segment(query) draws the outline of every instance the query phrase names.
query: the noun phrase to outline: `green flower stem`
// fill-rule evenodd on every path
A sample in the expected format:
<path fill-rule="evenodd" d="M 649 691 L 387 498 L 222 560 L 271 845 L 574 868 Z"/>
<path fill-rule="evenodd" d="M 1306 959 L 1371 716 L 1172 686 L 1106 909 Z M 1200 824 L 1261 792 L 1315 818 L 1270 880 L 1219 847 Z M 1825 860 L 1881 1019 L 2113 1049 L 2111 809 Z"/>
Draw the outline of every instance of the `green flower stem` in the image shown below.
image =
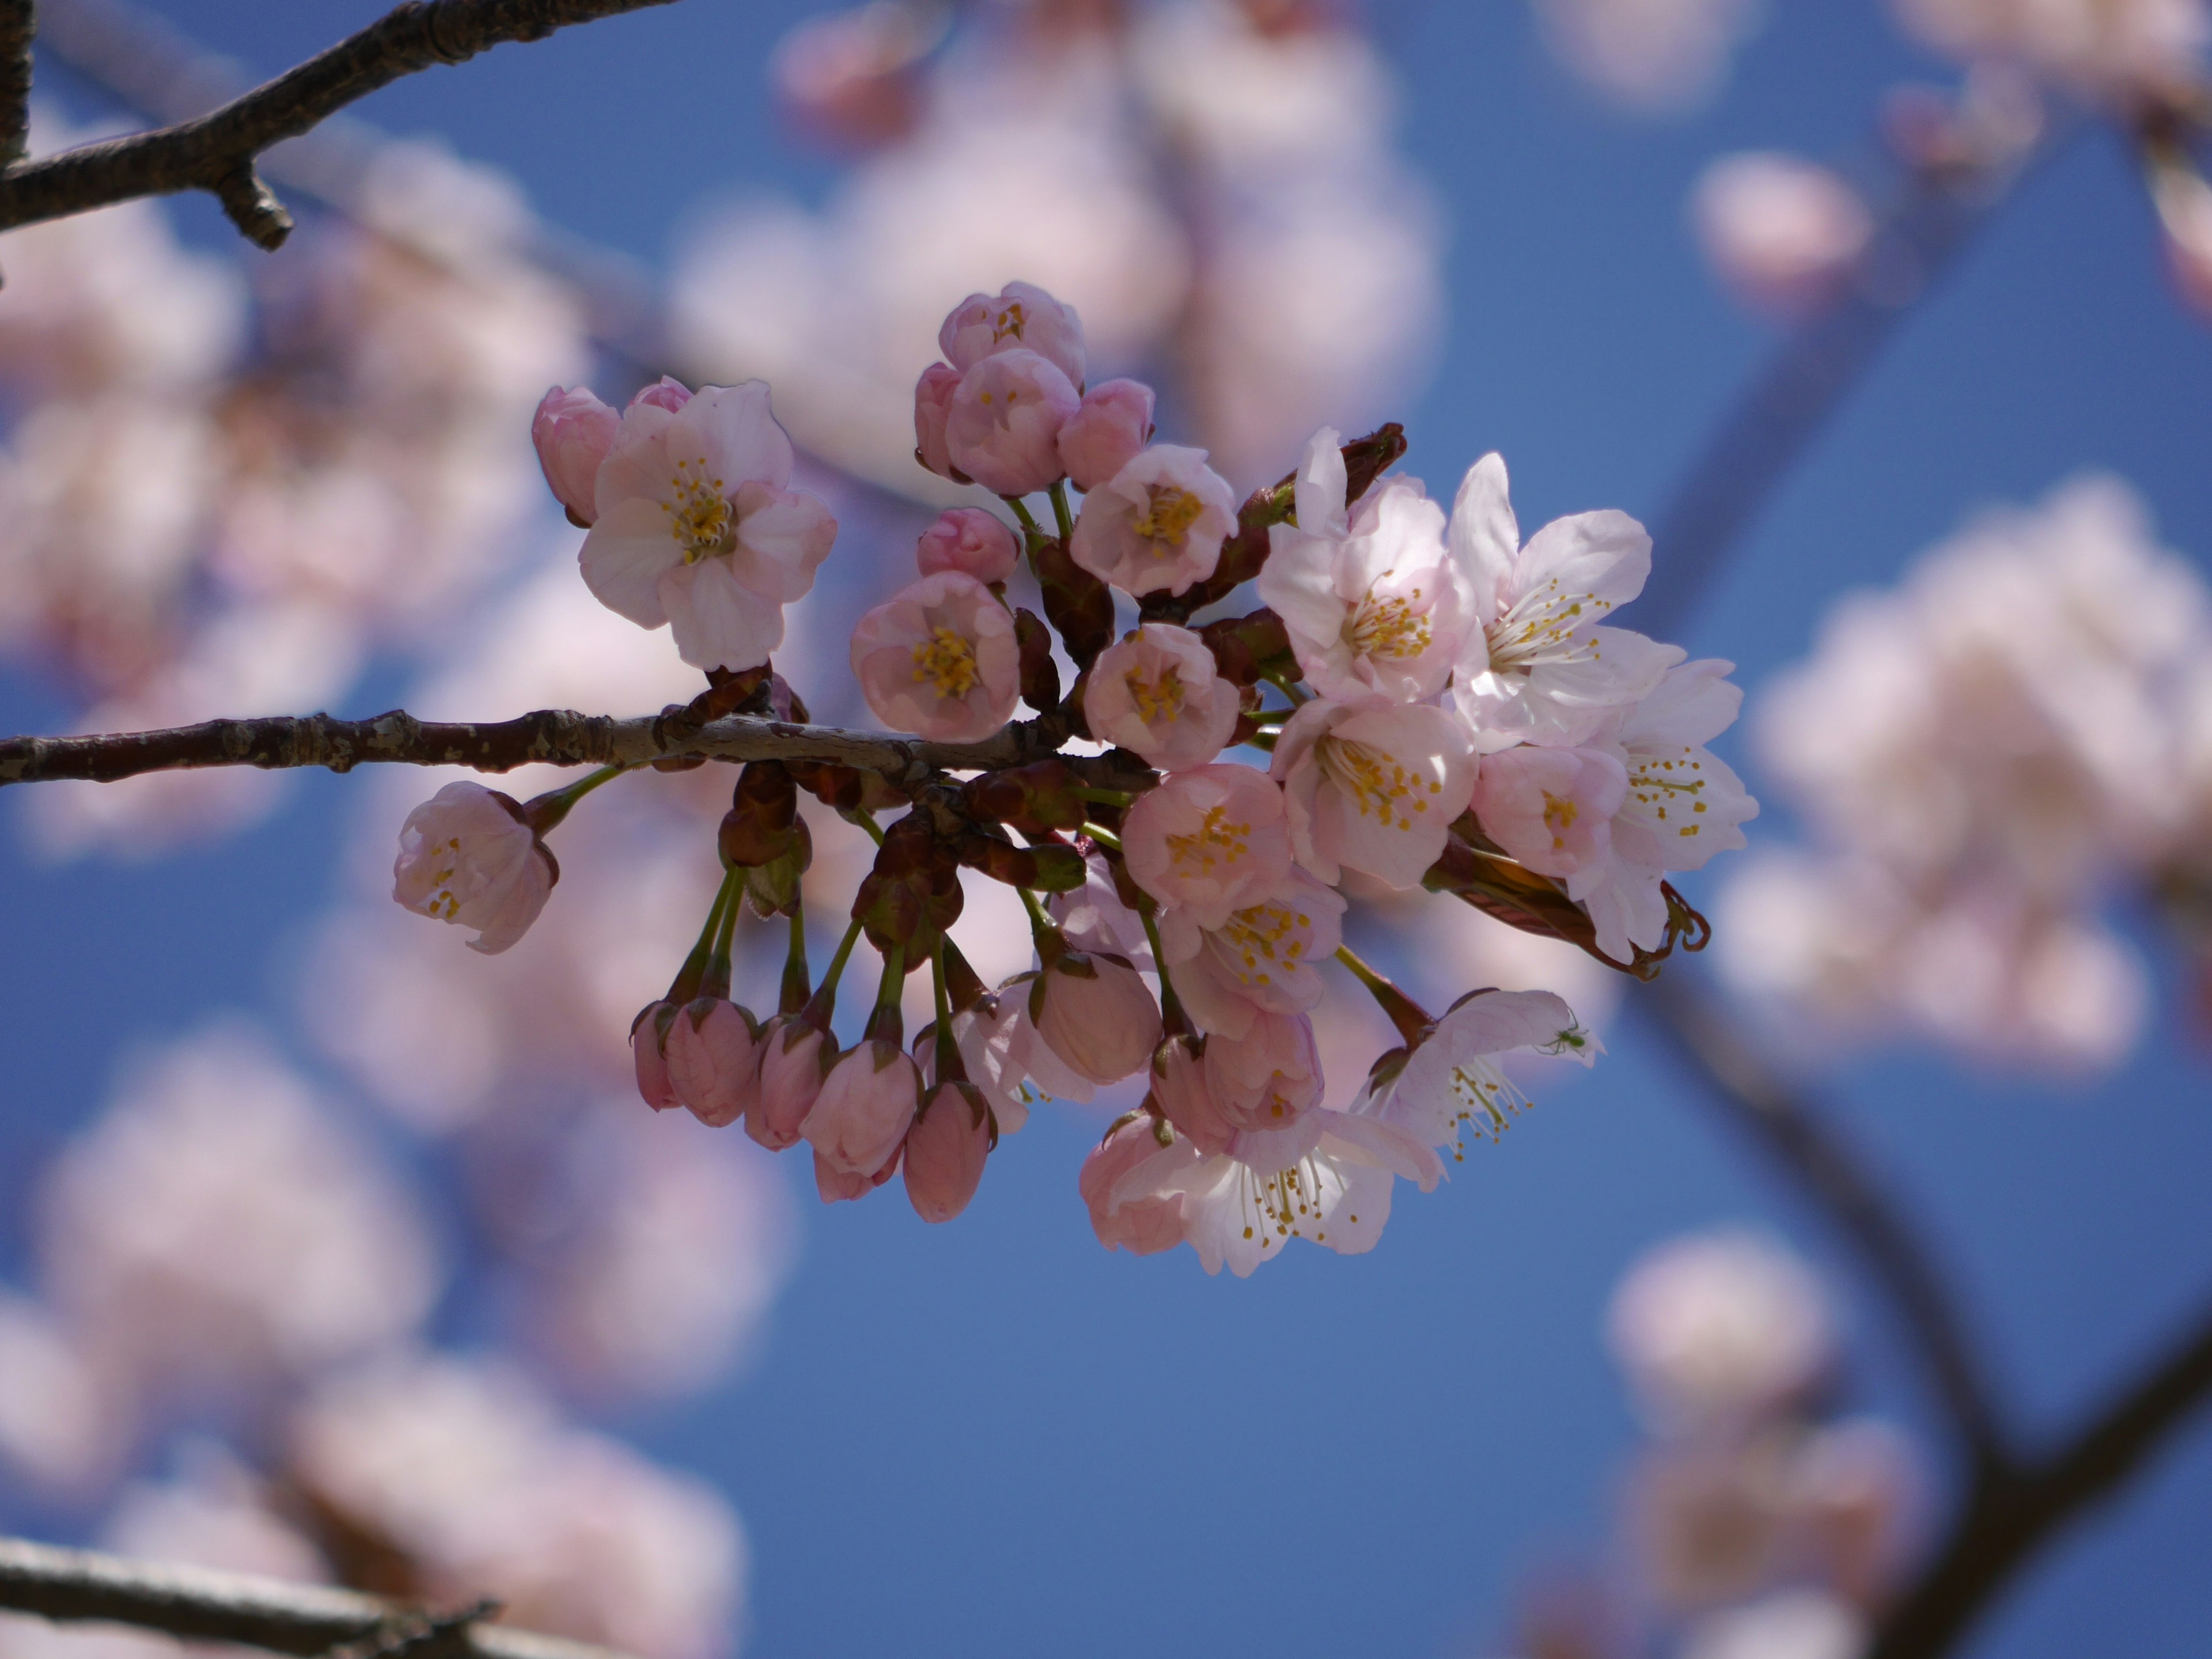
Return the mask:
<path fill-rule="evenodd" d="M 1127 808 L 1135 802 L 1137 796 L 1132 792 L 1109 788 L 1079 786 L 1069 791 L 1076 799 L 1087 802 Z"/>
<path fill-rule="evenodd" d="M 1115 852 L 1121 852 L 1122 844 L 1117 833 L 1093 822 L 1086 821 L 1082 827 L 1081 833 Z"/>
<path fill-rule="evenodd" d="M 896 1048 L 903 1048 L 901 997 L 905 975 L 906 946 L 902 941 L 895 943 L 884 958 L 884 967 L 876 1002 L 864 1034 L 867 1039 L 885 1041 Z"/>
<path fill-rule="evenodd" d="M 534 798 L 523 807 L 525 820 L 534 834 L 542 838 L 564 819 L 574 805 L 586 794 L 635 767 L 629 765 L 611 765 L 596 769 L 574 783 Z"/>
<path fill-rule="evenodd" d="M 965 1080 L 964 1066 L 951 1029 L 952 1015 L 949 997 L 943 937 L 940 933 L 939 946 L 932 955 L 933 987 L 935 1006 L 935 1048 L 934 1079 L 939 1084 Z"/>
<path fill-rule="evenodd" d="M 1066 481 L 1062 479 L 1054 482 L 1050 488 L 1050 496 L 1060 535 L 1064 541 L 1072 536 L 1073 523 L 1066 492 Z"/>
<path fill-rule="evenodd" d="M 872 815 L 858 809 L 845 809 L 841 813 L 848 821 L 862 828 L 879 848 L 884 843 L 884 834 Z"/>
<path fill-rule="evenodd" d="M 823 980 L 802 1011 L 808 1021 L 828 1031 L 834 1019 L 836 993 L 842 976 L 862 930 L 862 923 L 856 918 L 849 923 Z"/>
<path fill-rule="evenodd" d="M 1433 1021 L 1427 1012 L 1392 982 L 1346 947 L 1340 946 L 1335 955 L 1364 985 L 1410 1047 L 1420 1042 Z"/>
<path fill-rule="evenodd" d="M 737 872 L 726 870 L 699 938 L 671 985 L 666 1000 L 679 1006 L 690 1001 L 701 994 L 702 983 L 709 973 L 716 941 L 720 936 L 726 913 L 734 911 L 740 878 Z"/>
<path fill-rule="evenodd" d="M 1170 1036 L 1187 1034 L 1193 1029 L 1174 987 L 1166 962 L 1155 915 L 1140 911 L 1139 915 L 1153 957 L 1160 988 L 1164 1032 Z"/>
<path fill-rule="evenodd" d="M 810 997 L 810 989 L 803 900 L 793 903 L 789 917 L 789 940 L 781 986 L 779 1012 L 787 1016 L 794 1015 L 805 1007 Z"/>
<path fill-rule="evenodd" d="M 1023 498 L 1012 496 L 1002 496 L 1027 532 L 1042 535 L 1042 527 Z"/>

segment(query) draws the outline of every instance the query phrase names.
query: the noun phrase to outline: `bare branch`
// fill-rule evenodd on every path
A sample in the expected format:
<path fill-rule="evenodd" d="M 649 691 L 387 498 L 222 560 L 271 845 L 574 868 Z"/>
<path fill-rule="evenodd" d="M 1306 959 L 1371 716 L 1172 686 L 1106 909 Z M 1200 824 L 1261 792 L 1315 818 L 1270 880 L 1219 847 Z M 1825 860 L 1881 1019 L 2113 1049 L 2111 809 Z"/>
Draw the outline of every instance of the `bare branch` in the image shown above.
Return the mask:
<path fill-rule="evenodd" d="M 307 131 L 327 116 L 391 82 L 438 64 L 456 64 L 504 41 L 540 40 L 560 27 L 664 3 L 670 0 L 407 0 L 378 21 L 266 84 L 201 117 L 155 131 L 96 143 L 34 161 L 18 162 L 0 173 L 0 230 L 138 198 L 198 189 L 217 194 L 240 229 L 266 247 L 282 240 L 277 218 L 283 211 L 252 175 L 254 159 L 274 144 Z"/>
<path fill-rule="evenodd" d="M 919 783 L 938 772 L 1015 767 L 1057 753 L 1062 735 L 1052 721 L 1018 722 L 981 743 L 958 744 L 734 715 L 697 725 L 676 714 L 624 720 L 562 710 L 542 710 L 497 723 L 426 723 L 400 710 L 354 721 L 322 714 L 217 720 L 161 731 L 64 738 L 17 737 L 0 740 L 0 785 L 57 780 L 112 781 L 161 771 L 245 766 L 270 769 L 320 768 L 343 773 L 366 763 L 461 767 L 495 773 L 538 763 L 567 766 L 633 764 L 692 755 L 725 760 L 811 760 L 872 771 L 896 783 Z M 1104 757 L 1065 757 L 1069 767 L 1103 787 L 1132 787 L 1130 775 Z"/>
<path fill-rule="evenodd" d="M 33 82 L 32 48 L 35 25 L 33 0 L 0 0 L 0 169 L 10 166 L 25 155 L 27 139 L 28 107 Z"/>
<path fill-rule="evenodd" d="M 620 1659 L 611 1650 L 478 1621 L 474 1613 L 441 1620 L 414 1607 L 347 1590 L 262 1577 L 139 1562 L 97 1553 L 64 1549 L 20 1540 L 0 1539 L 0 1608 L 63 1622 L 101 1621 L 161 1632 L 183 1639 L 239 1644 L 295 1656 L 322 1655 L 345 1644 L 362 1644 L 452 1659 Z"/>
<path fill-rule="evenodd" d="M 1985 1484 L 1973 1492 L 1940 1552 L 1882 1622 L 1867 1659 L 1935 1659 L 1953 1649 L 2035 1553 L 2112 1494 L 2148 1463 L 2212 1395 L 2212 1308 L 2206 1308 L 2189 1334 L 2061 1448 L 2022 1474 Z"/>
<path fill-rule="evenodd" d="M 1996 1400 L 1961 1316 L 1926 1248 L 1854 1151 L 1735 1028 L 1711 997 L 1683 975 L 1668 975 L 1641 990 L 1638 1000 L 1672 1050 L 1705 1086 L 1705 1092 L 1732 1126 L 1745 1132 L 1835 1228 L 1892 1304 L 1929 1375 L 1978 1482 L 2003 1475 L 2012 1468 Z"/>

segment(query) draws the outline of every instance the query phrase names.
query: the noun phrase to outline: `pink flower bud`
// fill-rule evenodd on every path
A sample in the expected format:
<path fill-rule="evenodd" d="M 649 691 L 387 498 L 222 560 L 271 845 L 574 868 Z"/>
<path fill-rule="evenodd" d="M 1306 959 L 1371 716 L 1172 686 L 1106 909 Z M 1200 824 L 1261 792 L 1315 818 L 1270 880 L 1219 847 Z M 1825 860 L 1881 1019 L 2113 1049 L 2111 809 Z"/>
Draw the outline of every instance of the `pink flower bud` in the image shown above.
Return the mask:
<path fill-rule="evenodd" d="M 1046 969 L 1033 989 L 1031 1005 L 1036 1033 L 1053 1054 L 1079 1077 L 1097 1085 L 1110 1084 L 1143 1069 L 1161 1038 L 1161 1016 L 1149 986 L 1125 959 L 1109 954 L 1071 952 Z"/>
<path fill-rule="evenodd" d="M 967 1207 L 980 1184 L 989 1148 L 989 1118 L 975 1085 L 955 1082 L 942 1085 L 933 1091 L 906 1136 L 903 1162 L 907 1192 L 915 1211 L 927 1222 L 936 1224 L 951 1220 Z"/>
<path fill-rule="evenodd" d="M 997 297 L 973 294 L 949 314 L 939 334 L 941 350 L 954 368 L 963 374 L 988 356 L 1026 349 L 1043 356 L 1059 368 L 1073 387 L 1081 388 L 1086 374 L 1085 349 L 1080 321 L 1075 311 L 1032 283 L 1010 283 Z"/>
<path fill-rule="evenodd" d="M 929 471 L 957 483 L 970 481 L 952 465 L 947 444 L 947 428 L 953 397 L 962 380 L 958 371 L 944 363 L 937 362 L 924 370 L 915 387 L 916 459 Z"/>
<path fill-rule="evenodd" d="M 453 924 L 480 930 L 470 946 L 488 955 L 504 951 L 520 939 L 541 912 L 557 878 L 557 868 L 511 798 L 473 782 L 456 781 L 411 811 L 402 826 L 394 871 L 394 899 L 410 910 Z"/>
<path fill-rule="evenodd" d="M 641 389 L 632 397 L 629 408 L 635 409 L 643 405 L 660 408 L 672 414 L 679 410 L 694 397 L 691 391 L 672 377 L 665 376 L 658 382 Z"/>
<path fill-rule="evenodd" d="M 701 998 L 679 1011 L 671 1026 L 665 1054 L 667 1075 L 678 1099 L 704 1124 L 724 1127 L 744 1115 L 757 1096 L 760 1054 L 753 1024 L 745 1011 L 724 999 Z"/>
<path fill-rule="evenodd" d="M 643 1009 L 633 1024 L 631 1036 L 636 1085 L 643 1102 L 658 1112 L 682 1104 L 672 1085 L 665 1054 L 665 1043 L 677 1010 L 665 1000 L 657 1000 Z"/>
<path fill-rule="evenodd" d="M 950 570 L 962 573 L 986 584 L 1003 582 L 1012 574 L 1018 562 L 1019 548 L 1012 530 L 994 514 L 981 508 L 956 508 L 946 511 L 921 538 L 917 548 L 917 562 L 921 574 L 927 576 Z"/>
<path fill-rule="evenodd" d="M 845 1053 L 824 1079 L 814 1105 L 801 1127 L 801 1134 L 836 1171 L 848 1175 L 876 1175 L 896 1155 L 919 1105 L 920 1076 L 913 1060 L 896 1044 L 872 1038 Z"/>
<path fill-rule="evenodd" d="M 993 734 L 1010 720 L 1019 696 L 1019 653 L 1008 611 L 980 581 L 957 570 L 922 577 L 888 602 L 866 613 L 856 627 L 850 645 L 851 668 L 872 713 L 889 727 L 942 742 L 976 741 Z"/>
<path fill-rule="evenodd" d="M 1131 750 L 1163 772 L 1199 767 L 1214 760 L 1232 737 L 1240 709 L 1239 688 L 1220 677 L 1212 653 L 1196 633 L 1171 624 L 1149 623 L 1100 653 L 1086 679 L 1084 708 L 1089 732 L 1098 740 Z"/>
<path fill-rule="evenodd" d="M 544 395 L 532 420 L 532 434 L 544 475 L 555 497 L 562 502 L 572 522 L 588 528 L 595 520 L 595 485 L 599 465 L 613 446 L 620 422 L 619 414 L 586 389 L 569 390 L 556 386 Z"/>
<path fill-rule="evenodd" d="M 1085 498 L 1069 545 L 1076 564 L 1136 598 L 1160 590 L 1176 595 L 1214 573 L 1224 540 L 1237 526 L 1237 505 L 1231 487 L 1206 465 L 1206 451 L 1163 444 L 1143 451 Z"/>
<path fill-rule="evenodd" d="M 854 1174 L 839 1170 L 817 1152 L 814 1154 L 814 1170 L 818 1194 L 823 1203 L 857 1200 L 885 1184 L 898 1170 L 902 1148 L 895 1146 L 890 1161 L 872 1174 Z"/>
<path fill-rule="evenodd" d="M 1057 441 L 1060 457 L 1072 482 L 1085 493 L 1108 483 L 1150 442 L 1154 428 L 1155 395 L 1152 388 L 1133 380 L 1117 378 L 1086 390 L 1078 411 L 1061 427 Z"/>
<path fill-rule="evenodd" d="M 1017 497 L 1045 489 L 1065 475 L 1057 451 L 1058 432 L 1079 407 L 1080 398 L 1067 376 L 1050 361 L 1031 350 L 1010 350 L 987 356 L 963 374 L 952 398 L 945 428 L 945 443 L 952 465 L 996 494 Z"/>
<path fill-rule="evenodd" d="M 804 1123 L 815 1104 L 823 1084 L 825 1035 L 819 1027 L 778 1015 L 768 1023 L 759 1039 L 760 1068 L 758 1091 L 746 1115 L 746 1132 L 757 1143 L 772 1151 L 782 1151 L 798 1143 Z M 827 1050 L 834 1056 L 834 1043 Z"/>
<path fill-rule="evenodd" d="M 1140 1255 L 1174 1249 L 1184 1237 L 1186 1199 L 1182 1194 L 1130 1198 L 1115 1203 L 1115 1189 L 1133 1170 L 1162 1151 L 1152 1117 L 1140 1114 L 1119 1127 L 1086 1156 L 1079 1177 L 1079 1190 L 1088 1208 L 1095 1233 L 1106 1249 L 1121 1248 Z"/>

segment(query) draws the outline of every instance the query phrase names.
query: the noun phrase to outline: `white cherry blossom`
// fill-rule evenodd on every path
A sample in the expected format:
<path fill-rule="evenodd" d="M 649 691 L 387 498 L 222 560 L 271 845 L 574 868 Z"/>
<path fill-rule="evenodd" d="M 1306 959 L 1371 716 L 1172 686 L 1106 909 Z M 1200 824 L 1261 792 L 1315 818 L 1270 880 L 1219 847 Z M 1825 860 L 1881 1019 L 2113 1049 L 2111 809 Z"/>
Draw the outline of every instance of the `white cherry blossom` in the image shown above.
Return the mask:
<path fill-rule="evenodd" d="M 401 828 L 399 853 L 394 866 L 394 898 L 407 908 L 443 921 L 479 930 L 470 948 L 495 955 L 517 943 L 543 909 L 558 876 L 557 867 L 510 797 L 468 781 L 452 782 L 410 812 Z"/>
<path fill-rule="evenodd" d="M 1449 825 L 1467 807 L 1476 781 L 1476 763 L 1462 726 L 1443 710 L 1425 704 L 1400 705 L 1376 696 L 1351 703 L 1318 698 L 1302 706 L 1279 734 L 1270 772 L 1282 785 L 1291 848 L 1299 864 L 1325 883 L 1335 884 L 1347 868 L 1364 872 L 1395 889 L 1413 888 L 1443 852 Z"/>
<path fill-rule="evenodd" d="M 1468 1124 L 1494 1137 L 1528 1102 L 1498 1065 L 1496 1056 L 1517 1051 L 1569 1055 L 1593 1065 L 1597 1048 L 1564 1000 L 1552 993 L 1488 990 L 1470 994 L 1454 1006 L 1397 1066 L 1370 1079 L 1350 1109 L 1407 1132 L 1427 1146 L 1456 1144 Z"/>

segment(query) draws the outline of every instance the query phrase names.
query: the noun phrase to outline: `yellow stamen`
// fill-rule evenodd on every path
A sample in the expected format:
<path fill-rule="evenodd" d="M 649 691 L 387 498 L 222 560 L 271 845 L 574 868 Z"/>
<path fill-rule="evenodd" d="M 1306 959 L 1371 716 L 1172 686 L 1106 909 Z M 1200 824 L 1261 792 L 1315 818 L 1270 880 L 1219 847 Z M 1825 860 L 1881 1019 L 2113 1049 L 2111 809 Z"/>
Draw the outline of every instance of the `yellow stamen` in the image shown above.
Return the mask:
<path fill-rule="evenodd" d="M 961 698 L 975 687 L 979 678 L 974 644 L 949 628 L 941 626 L 935 628 L 928 639 L 913 647 L 914 681 L 931 684 L 939 695 L 948 698 Z"/>

